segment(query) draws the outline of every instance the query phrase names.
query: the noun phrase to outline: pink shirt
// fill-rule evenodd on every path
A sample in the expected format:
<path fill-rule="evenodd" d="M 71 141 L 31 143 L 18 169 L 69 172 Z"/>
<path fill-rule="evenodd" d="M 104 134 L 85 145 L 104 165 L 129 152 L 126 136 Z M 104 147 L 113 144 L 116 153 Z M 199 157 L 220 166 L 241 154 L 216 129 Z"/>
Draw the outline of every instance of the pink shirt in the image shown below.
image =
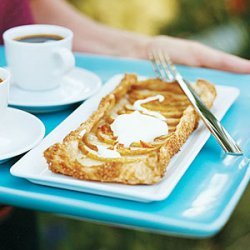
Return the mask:
<path fill-rule="evenodd" d="M 4 44 L 3 43 L 2 35 L 4 31 L 12 27 L 22 25 L 35 23 L 34 22 L 29 4 L 29 0 L 0 0 L 0 44 Z"/>

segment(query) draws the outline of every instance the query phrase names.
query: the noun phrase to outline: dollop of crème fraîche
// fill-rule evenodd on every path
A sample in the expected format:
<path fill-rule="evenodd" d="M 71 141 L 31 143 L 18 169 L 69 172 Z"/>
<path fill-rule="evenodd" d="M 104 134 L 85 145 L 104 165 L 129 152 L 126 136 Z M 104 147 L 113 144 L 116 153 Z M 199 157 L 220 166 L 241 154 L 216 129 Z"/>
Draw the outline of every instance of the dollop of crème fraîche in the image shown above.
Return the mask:
<path fill-rule="evenodd" d="M 142 141 L 147 142 L 153 142 L 155 138 L 164 135 L 168 134 L 168 126 L 166 122 L 166 118 L 158 112 L 148 110 L 142 107 L 141 108 L 141 104 L 155 100 L 163 101 L 164 97 L 159 95 L 150 97 L 143 100 L 139 100 L 135 102 L 134 106 L 135 111 L 129 114 L 124 114 L 117 116 L 113 123 L 111 125 L 111 129 L 113 133 L 117 138 L 118 143 L 122 144 L 126 147 L 128 147 L 134 142 Z M 137 111 L 140 110 L 141 112 Z"/>

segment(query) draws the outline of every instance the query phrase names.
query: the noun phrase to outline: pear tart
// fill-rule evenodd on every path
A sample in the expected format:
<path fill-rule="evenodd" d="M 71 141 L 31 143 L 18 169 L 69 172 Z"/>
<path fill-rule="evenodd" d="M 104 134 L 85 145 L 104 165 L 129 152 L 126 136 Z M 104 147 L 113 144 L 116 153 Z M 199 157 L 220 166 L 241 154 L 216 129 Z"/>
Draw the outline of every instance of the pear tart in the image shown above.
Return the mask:
<path fill-rule="evenodd" d="M 181 89 L 176 82 L 168 83 L 164 82 L 159 79 L 151 79 L 143 81 L 138 81 L 136 76 L 131 74 L 127 74 L 113 91 L 102 99 L 96 111 L 91 115 L 87 121 L 83 122 L 80 126 L 65 137 L 62 143 L 57 143 L 48 148 L 44 153 L 46 159 L 50 170 L 54 172 L 74 177 L 79 179 L 106 182 L 111 182 L 129 184 L 133 185 L 138 184 L 151 184 L 159 182 L 162 178 L 166 170 L 168 164 L 172 156 L 176 154 L 192 132 L 196 128 L 198 121 L 198 117 L 194 109 Z M 193 87 L 204 103 L 207 107 L 211 107 L 216 96 L 216 92 L 214 86 L 206 80 L 197 80 Z"/>

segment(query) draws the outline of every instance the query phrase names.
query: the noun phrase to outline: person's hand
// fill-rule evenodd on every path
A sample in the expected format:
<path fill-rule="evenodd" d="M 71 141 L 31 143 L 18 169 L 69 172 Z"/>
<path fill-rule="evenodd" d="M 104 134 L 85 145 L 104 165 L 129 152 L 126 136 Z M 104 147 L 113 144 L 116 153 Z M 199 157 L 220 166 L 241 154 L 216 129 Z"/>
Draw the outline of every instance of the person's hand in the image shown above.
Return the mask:
<path fill-rule="evenodd" d="M 175 64 L 181 64 L 191 66 L 204 67 L 233 72 L 238 73 L 250 73 L 250 61 L 239 57 L 222 52 L 204 45 L 200 43 L 194 41 L 176 38 L 171 37 L 167 36 L 156 36 L 150 40 L 148 44 L 146 49 L 147 53 L 153 49 L 159 49 L 166 52 Z"/>

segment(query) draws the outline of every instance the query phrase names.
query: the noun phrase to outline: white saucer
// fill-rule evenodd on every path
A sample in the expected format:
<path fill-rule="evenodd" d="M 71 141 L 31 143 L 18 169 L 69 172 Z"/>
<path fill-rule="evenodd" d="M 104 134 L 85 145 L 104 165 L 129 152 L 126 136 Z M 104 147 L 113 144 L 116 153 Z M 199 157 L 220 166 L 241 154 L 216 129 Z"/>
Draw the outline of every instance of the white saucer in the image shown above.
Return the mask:
<path fill-rule="evenodd" d="M 63 77 L 61 85 L 58 88 L 46 91 L 28 91 L 20 88 L 14 83 L 10 83 L 9 105 L 14 106 L 27 111 L 34 113 L 39 113 L 56 111 L 68 108 L 71 105 L 86 99 L 98 91 L 101 86 L 101 79 L 97 75 L 90 71 L 80 68 L 74 68 L 70 73 Z"/>
<path fill-rule="evenodd" d="M 29 150 L 35 146 L 41 141 L 44 136 L 45 132 L 45 128 L 42 122 L 35 116 L 24 111 L 12 108 L 8 108 L 8 110 L 4 116 L 5 117 L 1 117 L 0 132 L 0 164 L 8 160 L 13 157 L 21 154 Z"/>

